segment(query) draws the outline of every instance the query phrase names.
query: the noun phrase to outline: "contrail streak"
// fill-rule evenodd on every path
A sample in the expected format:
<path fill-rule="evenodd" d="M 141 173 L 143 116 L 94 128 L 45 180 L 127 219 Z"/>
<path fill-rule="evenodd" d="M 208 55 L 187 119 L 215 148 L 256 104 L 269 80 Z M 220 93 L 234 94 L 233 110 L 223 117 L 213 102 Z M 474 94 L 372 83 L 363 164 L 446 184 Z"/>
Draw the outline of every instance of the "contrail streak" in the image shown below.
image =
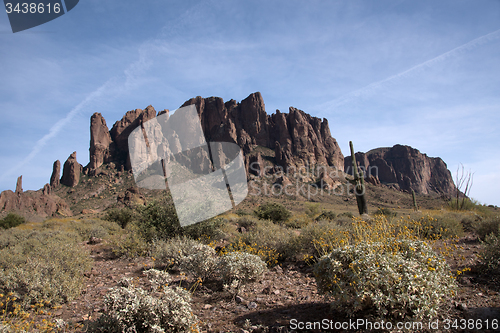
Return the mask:
<path fill-rule="evenodd" d="M 380 87 L 386 83 L 395 80 L 406 77 L 418 70 L 429 68 L 436 64 L 446 60 L 460 53 L 466 52 L 491 41 L 500 38 L 500 29 L 475 39 L 467 43 L 457 47 L 436 57 L 414 66 L 409 69 L 382 80 L 370 84 L 364 87 L 349 93 L 339 98 L 329 102 L 324 103 L 320 107 L 325 110 L 331 110 L 348 103 L 359 98 L 361 98 L 368 93 Z"/>
<path fill-rule="evenodd" d="M 82 101 L 69 112 L 65 117 L 61 119 L 53 125 L 50 129 L 48 133 L 38 140 L 33 148 L 29 154 L 22 160 L 2 175 L 1 179 L 3 180 L 12 175 L 12 174 L 34 158 L 43 148 L 49 140 L 57 135 L 63 127 L 67 124 L 89 103 L 95 99 L 103 95 L 103 93 L 109 85 L 109 81 L 90 94 Z"/>
<path fill-rule="evenodd" d="M 0 180 L 4 180 L 11 176 L 29 162 L 42 150 L 49 140 L 57 135 L 63 127 L 67 124 L 83 109 L 98 98 L 102 96 L 122 92 L 127 90 L 133 88 L 137 77 L 145 70 L 150 67 L 149 55 L 142 49 L 148 46 L 154 45 L 159 39 L 150 38 L 144 42 L 138 50 L 139 54 L 139 59 L 126 67 L 123 71 L 125 79 L 121 84 L 117 84 L 117 77 L 113 77 L 97 89 L 91 93 L 65 116 L 50 128 L 49 132 L 37 141 L 31 151 L 27 156 L 6 172 L 0 176 Z M 200 15 L 204 13 L 203 8 L 208 5 L 203 2 L 186 11 L 176 22 L 167 24 L 162 29 L 159 35 L 165 39 L 178 33 L 178 28 L 182 32 L 182 27 L 189 25 L 189 19 L 194 15 Z M 167 31 L 167 27 L 176 27 Z"/>

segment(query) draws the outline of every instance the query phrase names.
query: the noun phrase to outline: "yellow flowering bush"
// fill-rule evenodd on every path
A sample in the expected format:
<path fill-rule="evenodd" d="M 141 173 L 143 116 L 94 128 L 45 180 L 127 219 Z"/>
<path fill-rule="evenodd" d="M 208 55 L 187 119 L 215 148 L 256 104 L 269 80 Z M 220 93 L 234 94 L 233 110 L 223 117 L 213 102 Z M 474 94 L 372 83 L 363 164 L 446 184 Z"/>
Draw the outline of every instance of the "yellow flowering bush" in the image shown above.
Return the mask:
<path fill-rule="evenodd" d="M 322 257 L 317 263 L 314 270 L 319 290 L 324 293 L 334 298 L 332 305 L 336 310 L 342 311 L 349 309 L 350 315 L 362 310 L 373 310 L 378 316 L 400 318 L 425 318 L 435 316 L 441 302 L 444 298 L 453 296 L 456 292 L 456 282 L 443 258 L 439 257 L 425 242 L 414 240 L 400 240 L 392 239 L 382 243 L 360 243 L 335 249 L 329 254 Z"/>

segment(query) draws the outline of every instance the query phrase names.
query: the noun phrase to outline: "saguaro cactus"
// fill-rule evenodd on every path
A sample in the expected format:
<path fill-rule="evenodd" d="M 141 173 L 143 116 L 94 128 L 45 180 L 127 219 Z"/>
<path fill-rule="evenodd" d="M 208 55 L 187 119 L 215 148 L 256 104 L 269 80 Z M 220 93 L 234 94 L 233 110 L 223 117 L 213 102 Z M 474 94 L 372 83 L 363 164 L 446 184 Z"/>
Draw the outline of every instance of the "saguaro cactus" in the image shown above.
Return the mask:
<path fill-rule="evenodd" d="M 416 199 L 416 195 L 413 189 L 412 190 L 412 194 L 413 202 L 414 210 L 417 211 L 418 211 L 418 207 Z"/>
<path fill-rule="evenodd" d="M 358 209 L 360 215 L 364 214 L 368 214 L 367 204 L 366 202 L 365 193 L 364 176 L 363 172 L 358 172 L 358 169 L 356 160 L 352 141 L 349 142 L 350 148 L 352 161 L 353 171 L 354 180 L 352 182 L 355 186 L 355 193 L 357 201 Z"/>

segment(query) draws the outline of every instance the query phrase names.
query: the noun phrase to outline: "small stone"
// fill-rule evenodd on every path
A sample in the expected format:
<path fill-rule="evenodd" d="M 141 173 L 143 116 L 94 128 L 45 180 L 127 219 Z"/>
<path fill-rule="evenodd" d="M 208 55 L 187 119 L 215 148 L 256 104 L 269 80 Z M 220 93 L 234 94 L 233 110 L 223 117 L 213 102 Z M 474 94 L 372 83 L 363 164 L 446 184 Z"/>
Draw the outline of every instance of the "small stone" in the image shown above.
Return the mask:
<path fill-rule="evenodd" d="M 273 289 L 273 294 L 277 295 L 280 294 L 280 290 L 276 290 L 278 289 L 274 290 Z"/>
<path fill-rule="evenodd" d="M 281 266 L 277 265 L 279 266 L 275 266 L 274 269 L 274 271 L 278 273 L 282 273 L 283 272 L 283 268 L 282 270 Z"/>
<path fill-rule="evenodd" d="M 253 309 L 257 308 L 258 304 L 257 306 L 257 303 L 253 302 L 249 302 L 247 306 L 249 309 Z"/>
<path fill-rule="evenodd" d="M 213 306 L 209 304 L 205 304 L 204 307 L 204 309 L 211 309 L 212 307 Z"/>
<path fill-rule="evenodd" d="M 236 303 L 243 303 L 245 301 L 242 297 L 238 296 L 236 296 L 235 299 Z"/>

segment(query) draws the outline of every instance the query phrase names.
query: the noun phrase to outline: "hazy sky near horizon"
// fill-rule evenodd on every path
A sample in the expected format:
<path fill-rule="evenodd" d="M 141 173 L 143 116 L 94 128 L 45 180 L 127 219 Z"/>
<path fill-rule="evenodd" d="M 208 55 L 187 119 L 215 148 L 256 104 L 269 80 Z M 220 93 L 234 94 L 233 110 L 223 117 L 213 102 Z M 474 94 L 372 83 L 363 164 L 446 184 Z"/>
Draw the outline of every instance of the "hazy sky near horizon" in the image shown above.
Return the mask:
<path fill-rule="evenodd" d="M 500 163 L 500 0 L 470 1 L 252 1 L 81 0 L 72 11 L 50 22 L 22 32 L 12 33 L 6 13 L 0 14 L 0 116 L 2 127 L 0 134 L 0 191 L 15 188 L 16 178 L 23 174 L 23 190 L 37 190 L 49 181 L 53 162 L 58 159 L 63 163 L 74 150 L 82 166 L 89 162 L 90 116 L 95 112 L 103 113 L 109 128 L 129 110 L 153 105 L 157 111 L 164 109 L 174 110 L 189 98 L 214 96 L 240 101 L 256 90 L 262 93 L 268 114 L 294 106 L 314 116 L 328 119 L 332 135 L 338 142 L 344 155 L 349 154 L 348 141 L 353 140 L 356 152 L 400 144 L 409 145 L 432 157 L 441 156 L 454 176 L 460 163 L 475 173 L 471 196 L 483 203 L 500 205 L 500 175 L 496 168 Z"/>

